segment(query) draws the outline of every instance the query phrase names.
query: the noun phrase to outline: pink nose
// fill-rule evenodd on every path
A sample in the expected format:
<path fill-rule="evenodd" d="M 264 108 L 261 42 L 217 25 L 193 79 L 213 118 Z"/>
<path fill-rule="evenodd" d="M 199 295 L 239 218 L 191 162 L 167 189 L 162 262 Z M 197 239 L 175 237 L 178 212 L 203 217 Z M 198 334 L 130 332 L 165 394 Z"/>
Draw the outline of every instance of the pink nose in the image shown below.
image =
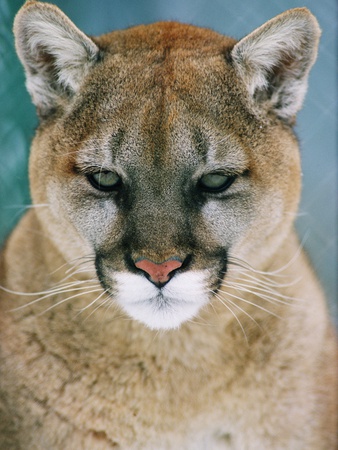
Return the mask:
<path fill-rule="evenodd" d="M 182 266 L 182 262 L 178 258 L 174 257 L 160 263 L 155 263 L 145 258 L 138 260 L 135 264 L 136 267 L 140 269 L 149 274 L 151 281 L 155 283 L 165 283 L 170 280 L 169 274 L 174 270 Z"/>

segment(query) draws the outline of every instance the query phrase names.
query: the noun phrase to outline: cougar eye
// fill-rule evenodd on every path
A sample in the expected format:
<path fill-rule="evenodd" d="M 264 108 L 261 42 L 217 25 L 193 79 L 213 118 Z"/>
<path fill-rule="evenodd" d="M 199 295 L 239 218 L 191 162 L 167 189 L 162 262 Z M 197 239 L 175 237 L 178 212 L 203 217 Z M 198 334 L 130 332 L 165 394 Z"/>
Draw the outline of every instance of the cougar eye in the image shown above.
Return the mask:
<path fill-rule="evenodd" d="M 234 180 L 235 180 L 235 176 L 228 176 L 224 174 L 220 173 L 208 173 L 210 174 L 203 175 L 200 179 L 198 183 L 198 187 L 203 190 L 209 192 L 220 192 L 225 190 L 230 187 Z"/>
<path fill-rule="evenodd" d="M 93 187 L 99 190 L 104 191 L 112 191 L 119 187 L 121 183 L 121 177 L 116 173 L 111 171 L 104 170 L 88 175 L 88 178 Z"/>

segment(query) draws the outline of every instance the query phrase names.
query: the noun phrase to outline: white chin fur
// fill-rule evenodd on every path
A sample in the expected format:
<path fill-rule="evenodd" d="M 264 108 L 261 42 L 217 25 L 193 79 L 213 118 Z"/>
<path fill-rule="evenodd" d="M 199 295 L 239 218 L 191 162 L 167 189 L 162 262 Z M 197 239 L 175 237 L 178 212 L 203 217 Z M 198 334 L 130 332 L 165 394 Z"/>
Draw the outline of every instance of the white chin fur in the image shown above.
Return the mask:
<path fill-rule="evenodd" d="M 134 319 L 139 321 L 148 326 L 149 328 L 159 330 L 178 328 L 182 323 L 196 316 L 201 307 L 208 302 L 208 295 L 206 287 L 206 273 L 201 271 L 194 271 L 181 274 L 177 274 L 160 290 L 150 282 L 142 275 L 137 275 L 124 272 L 114 274 L 115 285 L 117 294 L 115 299 L 125 312 Z"/>

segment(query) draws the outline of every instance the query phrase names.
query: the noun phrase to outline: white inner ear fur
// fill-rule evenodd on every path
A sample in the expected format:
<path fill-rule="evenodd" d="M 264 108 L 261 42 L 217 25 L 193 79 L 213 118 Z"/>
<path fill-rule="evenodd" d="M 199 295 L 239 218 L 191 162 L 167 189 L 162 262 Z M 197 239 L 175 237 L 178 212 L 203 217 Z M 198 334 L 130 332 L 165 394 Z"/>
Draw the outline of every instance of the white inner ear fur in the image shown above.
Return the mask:
<path fill-rule="evenodd" d="M 17 51 L 26 71 L 27 81 L 27 87 L 33 98 L 35 105 L 53 104 L 57 95 L 50 86 L 57 84 L 62 88 L 72 92 L 76 92 L 89 69 L 96 61 L 99 50 L 95 43 L 83 33 L 55 6 L 42 3 L 28 2 L 15 18 L 14 29 Z"/>
<path fill-rule="evenodd" d="M 298 8 L 286 12 L 274 18 L 238 42 L 232 51 L 232 56 L 236 70 L 244 82 L 250 95 L 253 96 L 257 90 L 269 88 L 269 76 L 277 67 L 279 72 L 279 78 L 273 87 L 270 101 L 272 105 L 279 103 L 278 115 L 287 118 L 295 115 L 301 107 L 307 87 L 307 80 L 308 74 L 316 58 L 320 32 L 318 23 L 314 16 L 305 8 Z M 281 96 L 283 106 L 281 107 Z"/>

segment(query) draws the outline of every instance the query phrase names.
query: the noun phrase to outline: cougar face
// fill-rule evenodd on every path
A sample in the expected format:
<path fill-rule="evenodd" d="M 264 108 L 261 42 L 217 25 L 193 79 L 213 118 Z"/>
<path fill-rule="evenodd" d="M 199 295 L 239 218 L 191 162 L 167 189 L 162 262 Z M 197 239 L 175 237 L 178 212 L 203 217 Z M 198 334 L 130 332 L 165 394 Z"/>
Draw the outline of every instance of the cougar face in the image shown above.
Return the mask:
<path fill-rule="evenodd" d="M 291 86 L 291 75 L 305 79 L 314 58 L 313 47 L 308 42 L 307 60 L 290 65 L 284 57 L 278 40 L 286 39 L 277 26 L 270 41 L 268 28 L 238 42 L 208 30 L 170 22 L 137 27 L 90 40 L 50 6 L 42 6 L 44 14 L 56 15 L 60 36 L 53 36 L 37 27 L 36 34 L 27 21 L 27 39 L 24 31 L 18 32 L 17 48 L 29 74 L 27 84 L 41 116 L 41 125 L 33 145 L 30 167 L 32 197 L 35 203 L 51 205 L 47 211 L 37 211 L 43 227 L 68 261 L 91 255 L 97 276 L 104 289 L 129 315 L 153 328 L 172 328 L 193 317 L 218 289 L 229 269 L 229 257 L 243 258 L 248 264 L 254 258 L 256 268 L 268 261 L 289 230 L 299 197 L 299 166 L 298 145 L 291 128 L 300 95 L 298 82 Z M 24 20 L 32 14 L 34 23 L 39 23 L 39 6 L 27 4 L 26 14 L 17 18 L 17 27 L 25 28 Z M 42 68 L 37 74 L 30 67 L 47 60 L 49 54 L 53 67 Z M 56 37 L 72 37 L 61 50 Z M 274 90 L 263 80 L 270 69 L 269 82 L 277 86 Z M 262 53 L 261 38 L 266 40 L 266 54 Z M 57 79 L 51 82 L 48 77 L 55 76 L 55 67 L 59 70 Z M 299 45 L 304 45 L 304 35 L 299 35 Z M 50 83 L 41 91 L 42 80 Z M 268 69 L 274 60 L 277 68 Z"/>
<path fill-rule="evenodd" d="M 137 60 L 126 65 L 129 74 L 121 73 L 121 59 L 113 56 L 104 61 L 83 86 L 81 97 L 57 123 L 57 137 L 53 135 L 55 127 L 50 128 L 49 146 L 54 146 L 46 189 L 49 204 L 53 205 L 54 219 L 48 221 L 50 226 L 55 221 L 69 231 L 70 221 L 95 257 L 96 273 L 103 287 L 128 314 L 153 328 L 172 328 L 195 316 L 217 290 L 227 271 L 229 254 L 252 229 L 259 230 L 261 210 L 269 206 L 273 187 L 274 211 L 259 233 L 265 238 L 275 229 L 286 205 L 277 197 L 285 194 L 284 189 L 269 185 L 270 174 L 256 168 L 275 159 L 283 176 L 292 176 L 296 158 L 292 152 L 293 137 L 287 128 L 283 145 L 289 142 L 291 158 L 276 147 L 275 139 L 270 137 L 263 120 L 257 119 L 244 104 L 236 103 L 237 114 L 227 105 L 234 102 L 239 90 L 231 76 L 232 70 L 222 54 L 210 57 L 203 72 L 199 72 L 199 61 L 189 55 L 182 57 L 167 79 L 166 74 L 176 59 L 167 50 L 160 62 L 156 62 L 157 54 L 146 65 Z M 125 93 L 134 89 L 143 97 L 125 98 Z M 31 179 L 38 177 L 39 167 L 32 170 Z M 217 77 L 225 78 L 221 89 Z M 232 132 L 236 123 L 241 133 Z M 40 158 L 34 161 L 34 167 L 39 166 Z M 71 235 L 71 240 L 77 241 L 80 237 Z M 65 231 L 52 234 L 65 236 Z M 145 73 L 144 66 L 153 68 Z"/>

